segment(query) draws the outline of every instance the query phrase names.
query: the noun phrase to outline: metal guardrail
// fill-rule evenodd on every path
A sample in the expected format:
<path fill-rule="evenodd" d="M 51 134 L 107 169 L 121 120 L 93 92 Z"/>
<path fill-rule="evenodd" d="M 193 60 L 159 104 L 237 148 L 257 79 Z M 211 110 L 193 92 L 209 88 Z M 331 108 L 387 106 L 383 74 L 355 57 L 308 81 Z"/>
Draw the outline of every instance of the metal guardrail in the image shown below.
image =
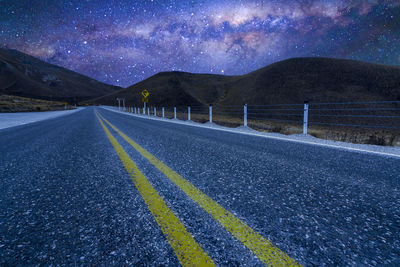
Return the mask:
<path fill-rule="evenodd" d="M 248 126 L 248 120 L 257 121 L 267 121 L 296 123 L 303 124 L 303 134 L 307 134 L 309 125 L 321 125 L 347 127 L 352 127 L 390 129 L 400 129 L 400 101 L 373 101 L 369 102 L 341 102 L 321 103 L 285 104 L 257 105 L 240 105 L 194 106 L 164 107 L 160 108 L 154 107 L 148 107 L 145 109 L 138 107 L 128 107 L 127 111 L 132 113 L 165 118 L 182 119 L 191 121 L 194 115 L 208 115 L 208 122 L 213 123 L 213 116 L 241 119 L 244 126 Z M 157 110 L 162 112 L 157 113 Z"/>

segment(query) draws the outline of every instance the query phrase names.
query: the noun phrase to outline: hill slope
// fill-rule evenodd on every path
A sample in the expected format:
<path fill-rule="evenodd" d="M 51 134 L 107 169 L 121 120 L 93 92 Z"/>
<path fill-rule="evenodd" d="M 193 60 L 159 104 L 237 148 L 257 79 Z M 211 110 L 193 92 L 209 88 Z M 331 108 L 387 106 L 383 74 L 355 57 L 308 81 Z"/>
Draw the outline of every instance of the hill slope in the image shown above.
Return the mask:
<path fill-rule="evenodd" d="M 116 105 L 116 97 L 125 97 L 128 105 L 141 105 L 141 92 L 144 88 L 150 91 L 150 104 L 159 106 L 211 104 L 217 105 L 260 104 L 295 103 L 301 103 L 305 100 L 320 102 L 384 100 L 400 100 L 400 67 L 381 65 L 349 60 L 326 58 L 294 58 L 272 64 L 266 67 L 242 76 L 228 76 L 205 74 L 195 74 L 180 72 L 169 72 L 159 73 L 139 83 L 111 94 L 92 100 L 96 103 Z"/>
<path fill-rule="evenodd" d="M 353 101 L 400 100 L 400 67 L 381 65 L 349 60 L 326 58 L 294 58 L 272 64 L 266 67 L 243 76 L 238 80 L 228 96 L 222 103 L 238 103 L 237 100 L 241 95 L 244 102 L 255 104 L 292 103 L 301 103 L 305 100 L 309 100 L 312 102 L 320 102 Z M 246 93 L 244 96 L 242 88 L 246 88 Z"/>
<path fill-rule="evenodd" d="M 121 88 L 102 83 L 85 76 L 58 66 L 52 65 L 38 59 L 15 50 L 5 49 L 0 48 L 0 93 L 4 94 L 43 99 L 73 102 L 75 99 L 82 100 L 93 98 L 114 92 Z"/>
<path fill-rule="evenodd" d="M 127 105 L 140 105 L 142 100 L 141 91 L 146 89 L 150 92 L 149 101 L 150 105 L 178 106 L 183 105 L 200 105 L 212 103 L 221 98 L 226 88 L 227 82 L 235 80 L 235 78 L 221 75 L 203 74 L 194 74 L 182 72 L 161 72 L 147 79 L 129 87 L 116 92 L 93 100 L 92 102 L 102 104 L 115 105 L 117 97 L 125 97 Z"/>

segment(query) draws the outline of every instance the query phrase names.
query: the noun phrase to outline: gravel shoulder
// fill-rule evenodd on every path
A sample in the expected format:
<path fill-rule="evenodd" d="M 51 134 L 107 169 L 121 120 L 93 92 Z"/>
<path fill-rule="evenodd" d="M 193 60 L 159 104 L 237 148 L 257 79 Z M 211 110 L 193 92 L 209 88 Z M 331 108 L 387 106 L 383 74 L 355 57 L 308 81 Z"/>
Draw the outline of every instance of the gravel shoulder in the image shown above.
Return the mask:
<path fill-rule="evenodd" d="M 140 118 L 159 121 L 163 121 L 176 124 L 205 128 L 234 133 L 273 139 L 290 142 L 296 142 L 306 144 L 326 147 L 361 153 L 367 153 L 389 157 L 400 158 L 400 147 L 382 146 L 366 144 L 358 144 L 336 141 L 320 139 L 309 135 L 298 134 L 288 135 L 277 133 L 269 133 L 257 131 L 248 127 L 240 126 L 236 128 L 231 128 L 222 126 L 212 123 L 199 123 L 191 121 L 184 121 L 176 119 L 165 119 L 158 117 L 134 114 L 121 111 L 114 107 L 103 107 L 100 108 L 107 109 L 107 110 Z"/>

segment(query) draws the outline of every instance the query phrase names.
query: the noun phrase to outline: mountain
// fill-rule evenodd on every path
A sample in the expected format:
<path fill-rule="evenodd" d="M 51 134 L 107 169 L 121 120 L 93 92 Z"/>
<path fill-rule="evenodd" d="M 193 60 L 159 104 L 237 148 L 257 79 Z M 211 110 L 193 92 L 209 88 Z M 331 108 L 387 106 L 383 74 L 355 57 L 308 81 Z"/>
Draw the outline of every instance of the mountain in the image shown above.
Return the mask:
<path fill-rule="evenodd" d="M 208 105 L 239 105 L 246 103 L 255 105 L 260 104 L 303 103 L 304 99 L 313 102 L 362 101 L 393 100 L 400 100 L 400 67 L 382 65 L 350 60 L 327 58 L 293 58 L 275 63 L 245 75 L 237 76 L 228 76 L 205 74 L 196 74 L 181 72 L 165 72 L 159 73 L 147 79 L 129 87 L 91 101 L 100 104 L 116 105 L 116 97 L 125 97 L 127 105 L 141 105 L 141 91 L 146 89 L 150 92 L 149 105 L 161 106 Z"/>
<path fill-rule="evenodd" d="M 179 105 L 189 105 L 193 106 L 214 103 L 216 99 L 219 99 L 224 91 L 223 88 L 223 84 L 233 79 L 231 77 L 219 75 L 203 74 L 194 74 L 182 72 L 161 72 L 149 78 L 134 85 L 116 92 L 99 98 L 94 100 L 95 103 L 108 104 L 115 104 L 116 98 L 119 97 L 125 97 L 127 104 L 132 105 L 141 103 L 142 97 L 141 93 L 145 88 L 150 92 L 149 101 L 149 105 L 162 105 L 166 106 Z"/>
<path fill-rule="evenodd" d="M 15 50 L 0 48 L 0 94 L 12 95 L 49 100 L 66 101 L 72 103 L 78 101 L 90 99 L 111 93 L 117 91 L 120 87 L 113 86 L 102 83 L 85 76 L 58 66 L 52 65 L 33 57 Z"/>
<path fill-rule="evenodd" d="M 236 100 L 243 95 L 242 101 L 255 104 L 292 103 L 301 103 L 305 100 L 312 102 L 332 102 L 392 100 L 400 100 L 400 67 L 375 64 L 351 60 L 336 59 L 330 58 L 294 58 L 272 64 L 266 67 L 243 76 L 236 82 L 235 87 L 221 103 L 241 103 Z M 246 88 L 246 93 L 244 96 L 241 88 Z"/>

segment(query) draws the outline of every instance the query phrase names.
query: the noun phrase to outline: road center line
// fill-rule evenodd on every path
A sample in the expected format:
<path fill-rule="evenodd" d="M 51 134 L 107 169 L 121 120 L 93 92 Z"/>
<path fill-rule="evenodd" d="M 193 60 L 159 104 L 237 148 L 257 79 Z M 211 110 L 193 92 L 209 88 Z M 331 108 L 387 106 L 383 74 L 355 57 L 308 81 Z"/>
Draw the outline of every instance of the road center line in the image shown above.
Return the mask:
<path fill-rule="evenodd" d="M 115 150 L 138 190 L 165 236 L 173 249 L 180 262 L 184 266 L 215 266 L 212 260 L 203 250 L 186 229 L 185 227 L 174 214 L 161 197 L 138 168 L 104 124 L 98 116 L 97 117 L 114 149 Z"/>
<path fill-rule="evenodd" d="M 146 159 L 150 162 L 174 183 L 194 201 L 208 213 L 228 231 L 239 240 L 258 257 L 261 261 L 270 266 L 301 266 L 295 261 L 277 247 L 239 219 L 201 191 L 188 181 L 151 154 L 145 149 L 132 140 L 103 117 L 100 115 L 102 119 Z"/>

